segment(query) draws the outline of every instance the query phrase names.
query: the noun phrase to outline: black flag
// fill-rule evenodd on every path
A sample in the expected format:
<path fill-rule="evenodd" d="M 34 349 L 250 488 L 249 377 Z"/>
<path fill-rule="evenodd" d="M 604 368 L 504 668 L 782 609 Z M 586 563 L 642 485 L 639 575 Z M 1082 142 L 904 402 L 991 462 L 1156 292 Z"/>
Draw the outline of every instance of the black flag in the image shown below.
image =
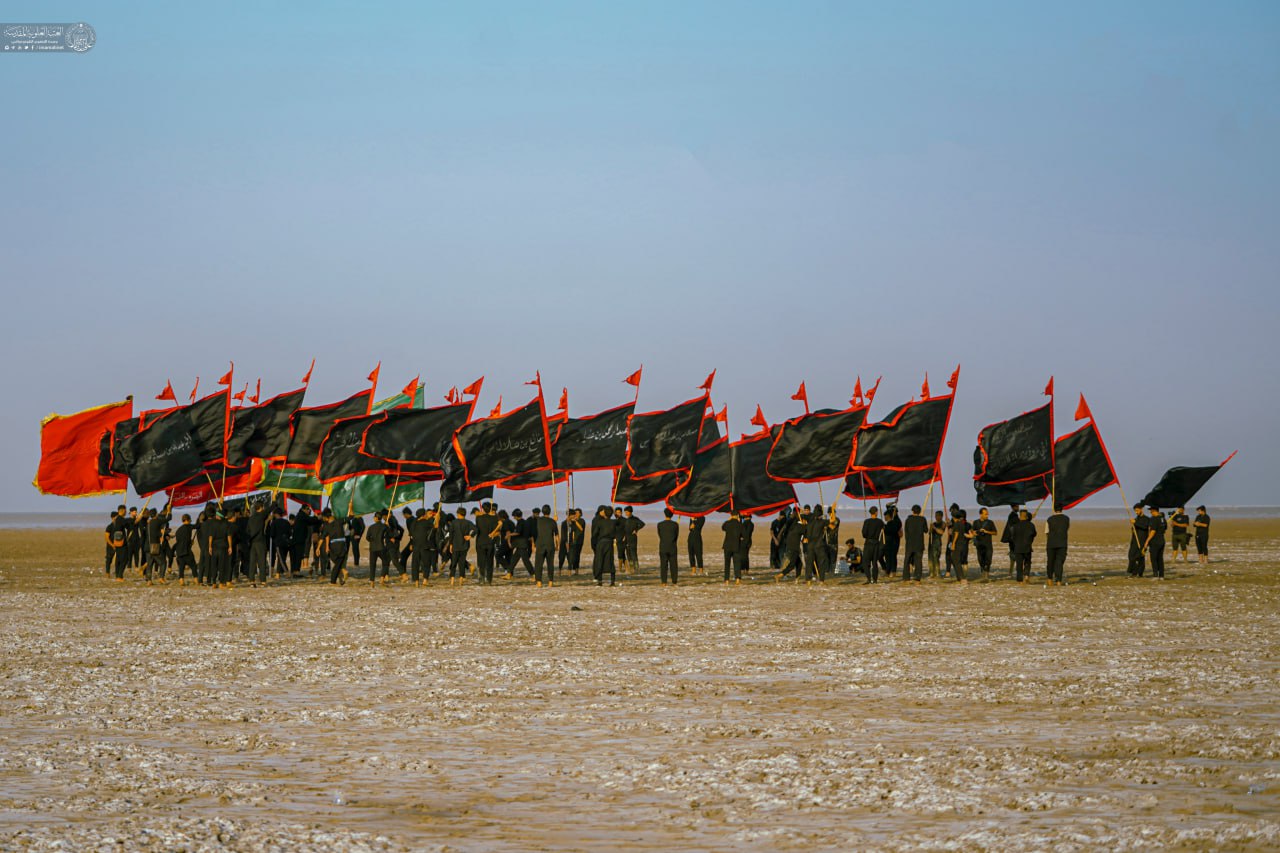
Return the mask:
<path fill-rule="evenodd" d="M 793 485 L 773 478 L 765 471 L 776 436 L 782 427 L 775 427 L 772 432 L 747 437 L 731 446 L 733 483 L 731 508 L 744 513 L 765 515 L 797 501 Z"/>
<path fill-rule="evenodd" d="M 704 395 L 667 410 L 632 415 L 628 423 L 628 442 L 626 464 L 632 477 L 641 478 L 690 469 L 698 452 L 701 430 L 708 397 Z"/>
<path fill-rule="evenodd" d="M 275 396 L 256 406 L 242 408 L 232 411 L 232 430 L 227 442 L 227 464 L 234 467 L 245 464 L 252 458 L 277 458 L 285 456 L 288 450 L 290 436 L 289 425 L 291 416 L 301 407 L 305 393 L 305 388 Z"/>
<path fill-rule="evenodd" d="M 731 451 L 727 438 L 697 453 L 690 478 L 667 498 L 667 506 L 677 514 L 687 516 L 703 516 L 727 507 L 731 498 Z"/>
<path fill-rule="evenodd" d="M 368 415 L 373 391 L 368 389 L 339 402 L 323 406 L 298 409 L 290 419 L 291 436 L 285 463 L 290 467 L 312 468 L 317 462 L 320 446 L 333 424 L 338 420 Z"/>
<path fill-rule="evenodd" d="M 954 398 L 952 394 L 925 400 L 909 402 L 898 407 L 883 421 L 863 426 L 856 437 L 852 470 L 866 470 L 885 469 L 893 470 L 936 469 L 945 436 Z"/>
<path fill-rule="evenodd" d="M 113 430 L 104 430 L 100 438 L 98 459 L 97 466 L 98 476 L 103 477 L 108 477 L 112 475 L 111 469 L 112 453 L 112 444 Z"/>
<path fill-rule="evenodd" d="M 1098 491 L 1118 482 L 1108 454 L 1094 423 L 1090 422 L 1074 432 L 1060 438 L 1055 443 L 1055 458 L 1054 499 L 1056 504 L 1064 510 L 1070 509 Z"/>
<path fill-rule="evenodd" d="M 636 408 L 633 403 L 606 410 L 591 416 L 569 419 L 561 425 L 552 446 L 552 455 L 555 469 L 559 471 L 579 471 L 613 469 L 624 465 L 627 445 L 627 423 Z"/>
<path fill-rule="evenodd" d="M 792 482 L 812 482 L 845 477 L 852 460 L 855 439 L 865 419 L 867 408 L 855 407 L 843 411 L 824 409 L 792 419 L 782 424 L 772 445 L 768 460 L 768 474 L 777 479 Z"/>
<path fill-rule="evenodd" d="M 988 484 L 978 480 L 974 481 L 977 504 L 983 507 L 1023 505 L 1043 500 L 1050 494 L 1049 477 L 1042 475 L 1029 479 L 1013 483 L 999 484 Z"/>
<path fill-rule="evenodd" d="M 1169 508 L 1185 507 L 1204 484 L 1234 457 L 1234 453 L 1219 465 L 1200 467 L 1174 467 L 1165 472 L 1155 487 L 1141 501 L 1146 507 Z"/>
<path fill-rule="evenodd" d="M 863 500 L 894 499 L 904 490 L 930 484 L 935 478 L 935 468 L 920 469 L 903 471 L 891 470 L 879 470 L 855 472 L 847 477 L 843 493 L 853 498 Z"/>
<path fill-rule="evenodd" d="M 1009 484 L 1049 474 L 1053 471 L 1054 445 L 1052 434 L 1052 402 L 1011 419 L 989 425 L 979 433 L 977 446 L 974 453 L 975 469 L 974 479 L 989 485 Z"/>
<path fill-rule="evenodd" d="M 698 451 L 706 449 L 713 445 L 723 437 L 720 432 L 719 425 L 715 412 L 707 412 L 703 418 L 697 446 Z"/>
<path fill-rule="evenodd" d="M 226 448 L 230 389 L 228 388 L 201 399 L 189 405 L 166 410 L 153 410 L 141 413 L 141 428 L 146 428 L 179 412 L 185 413 L 191 423 L 199 445 L 197 449 L 206 465 L 224 463 Z"/>
<path fill-rule="evenodd" d="M 424 409 L 393 409 L 385 411 L 366 429 L 362 451 L 368 455 L 396 461 L 440 465 L 440 448 L 449 442 L 455 431 L 464 425 L 470 417 L 473 407 L 471 402 Z"/>
<path fill-rule="evenodd" d="M 109 466 L 110 473 L 127 475 L 133 460 L 129 454 L 127 439 L 137 433 L 140 427 L 141 420 L 140 416 L 121 421 L 116 424 L 112 432 L 111 445 L 111 454 Z"/>
<path fill-rule="evenodd" d="M 512 490 L 524 490 L 549 486 L 566 482 L 568 477 L 567 472 L 547 470 L 538 471 L 519 475 L 504 480 L 496 484 L 497 488 Z"/>
<path fill-rule="evenodd" d="M 362 453 L 360 449 L 366 429 L 373 423 L 381 419 L 382 413 L 340 420 L 334 423 L 320 446 L 318 465 L 318 479 L 323 483 L 329 483 L 364 474 L 395 474 L 395 464 L 387 460 Z"/>
<path fill-rule="evenodd" d="M 150 494 L 183 482 L 201 473 L 203 466 L 200 441 L 186 412 L 182 409 L 177 409 L 156 420 L 150 425 L 123 441 L 122 455 L 129 460 L 129 477 L 139 495 Z"/>
<path fill-rule="evenodd" d="M 657 503 L 665 500 L 688 479 L 688 472 L 674 472 L 657 476 L 638 479 L 631 477 L 626 466 L 622 465 L 614 471 L 613 502 L 619 505 L 639 505 Z"/>
<path fill-rule="evenodd" d="M 450 438 L 443 443 L 438 453 L 440 459 L 443 478 L 440 488 L 439 501 L 443 504 L 455 504 L 475 502 L 493 498 L 493 486 L 487 486 L 469 491 L 466 486 L 465 471 Z"/>
<path fill-rule="evenodd" d="M 470 422 L 458 429 L 453 438 L 453 447 L 465 470 L 467 487 L 473 490 L 519 475 L 551 468 L 550 440 L 542 400 L 540 395 L 524 406 L 507 414 Z"/>

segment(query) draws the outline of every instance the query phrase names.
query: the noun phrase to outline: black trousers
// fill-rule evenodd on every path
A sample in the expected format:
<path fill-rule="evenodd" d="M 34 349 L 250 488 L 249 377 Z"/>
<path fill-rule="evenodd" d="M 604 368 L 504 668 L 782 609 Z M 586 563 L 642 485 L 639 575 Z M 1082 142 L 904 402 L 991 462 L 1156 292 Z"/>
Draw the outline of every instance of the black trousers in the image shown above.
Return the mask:
<path fill-rule="evenodd" d="M 180 580 L 185 578 L 185 575 L 188 568 L 191 570 L 192 578 L 197 580 L 197 571 L 194 559 L 190 551 L 182 554 L 175 554 L 178 576 Z"/>
<path fill-rule="evenodd" d="M 1058 583 L 1062 582 L 1067 550 L 1066 546 L 1052 546 L 1046 548 L 1047 571 L 1049 579 Z"/>
<path fill-rule="evenodd" d="M 820 581 L 825 581 L 826 574 L 829 567 L 829 553 L 825 543 L 813 543 L 809 549 L 805 574 L 806 580 L 812 580 L 815 574 Z"/>
<path fill-rule="evenodd" d="M 563 571 L 568 561 L 568 546 L 567 539 L 561 539 L 558 550 L 557 557 L 557 568 Z"/>
<path fill-rule="evenodd" d="M 638 568 L 638 542 L 632 540 L 628 540 L 626 547 L 627 560 L 629 564 L 633 569 Z"/>
<path fill-rule="evenodd" d="M 922 559 L 923 555 L 921 551 L 909 549 L 905 552 L 903 566 L 903 574 L 904 580 L 908 580 L 913 579 L 917 581 L 922 581 L 923 567 Z"/>
<path fill-rule="evenodd" d="M 209 567 L 210 583 L 215 584 L 230 583 L 231 579 L 230 555 L 226 545 L 214 543 L 211 548 L 209 556 Z"/>
<path fill-rule="evenodd" d="M 703 544 L 700 538 L 696 539 L 690 538 L 687 542 L 687 549 L 689 560 L 690 569 L 701 569 L 705 568 L 703 560 Z"/>
<path fill-rule="evenodd" d="M 1015 553 L 1015 570 L 1016 580 L 1021 581 L 1025 578 L 1029 579 L 1031 575 L 1031 562 L 1032 556 L 1030 552 L 1023 552 L 1021 553 Z"/>
<path fill-rule="evenodd" d="M 334 585 L 339 581 L 345 568 L 348 554 L 348 544 L 346 540 L 331 540 L 329 544 L 330 551 L 329 556 L 330 567 L 329 582 Z"/>
<path fill-rule="evenodd" d="M 1141 548 L 1135 542 L 1131 541 L 1129 549 L 1128 560 L 1128 572 L 1130 576 L 1141 577 L 1145 574 L 1146 560 L 1145 554 Z"/>
<path fill-rule="evenodd" d="M 881 559 L 882 567 L 887 575 L 891 575 L 896 573 L 898 569 L 898 564 L 899 540 L 895 538 L 886 541 L 883 545 Z"/>
<path fill-rule="evenodd" d="M 785 576 L 789 574 L 794 570 L 798 581 L 801 578 L 803 570 L 803 556 L 800 550 L 787 549 L 786 553 L 785 562 L 781 571 L 780 575 Z"/>
<path fill-rule="evenodd" d="M 984 575 L 990 572 L 993 560 L 993 547 L 990 543 L 985 544 L 979 539 L 975 544 L 976 552 L 980 570 Z"/>
<path fill-rule="evenodd" d="M 1148 547 L 1152 572 L 1152 576 L 1162 578 L 1165 576 L 1164 567 L 1164 554 L 1165 546 L 1164 542 L 1159 542 L 1153 541 Z"/>
<path fill-rule="evenodd" d="M 771 540 L 769 552 L 769 565 L 772 570 L 779 570 L 782 566 L 782 548 Z"/>
<path fill-rule="evenodd" d="M 569 559 L 569 567 L 571 571 L 576 574 L 580 568 L 582 549 L 583 551 L 583 541 L 570 542 L 568 551 Z"/>
<path fill-rule="evenodd" d="M 268 573 L 267 554 L 267 543 L 265 537 L 251 540 L 249 544 L 249 558 L 248 565 L 250 580 L 256 582 L 266 582 Z"/>
<path fill-rule="evenodd" d="M 931 578 L 939 574 L 942 558 L 942 548 L 940 542 L 936 543 L 931 542 L 928 548 L 928 555 L 929 573 Z"/>
<path fill-rule="evenodd" d="M 450 562 L 450 578 L 465 578 L 467 574 L 468 564 L 467 557 L 469 552 L 469 548 L 454 547 Z"/>
<path fill-rule="evenodd" d="M 867 582 L 872 583 L 878 582 L 880 567 L 880 560 L 881 542 L 869 539 L 864 542 L 862 563 L 865 570 Z"/>
<path fill-rule="evenodd" d="M 673 548 L 659 550 L 659 565 L 661 582 L 664 584 L 669 582 L 673 584 L 678 583 L 678 564 L 677 551 Z"/>
<path fill-rule="evenodd" d="M 531 543 L 527 540 L 515 540 L 514 543 L 512 568 L 518 563 L 522 563 L 527 573 L 532 576 L 533 572 Z"/>
<path fill-rule="evenodd" d="M 540 583 L 543 579 L 543 570 L 544 564 L 546 569 L 548 581 L 554 582 L 555 568 L 555 546 L 543 546 L 538 548 L 535 553 L 534 566 L 534 574 L 536 581 Z"/>
<path fill-rule="evenodd" d="M 149 553 L 145 569 L 145 576 L 148 581 L 152 580 L 154 573 L 159 579 L 163 579 L 165 574 L 165 564 L 162 548 L 156 548 L 154 553 Z"/>
<path fill-rule="evenodd" d="M 433 549 L 419 548 L 415 547 L 412 554 L 411 573 L 412 580 L 416 583 L 419 579 L 428 580 L 437 567 L 438 559 L 438 552 Z"/>
<path fill-rule="evenodd" d="M 496 554 L 496 549 L 494 546 L 487 544 L 482 545 L 478 543 L 476 547 L 476 561 L 478 573 L 482 580 L 492 579 L 495 564 Z"/>
<path fill-rule="evenodd" d="M 380 562 L 382 565 L 382 577 L 389 577 L 390 573 L 391 560 L 390 549 L 385 547 L 380 549 L 371 548 L 369 550 L 370 581 L 375 581 L 378 575 L 378 567 Z"/>
<path fill-rule="evenodd" d="M 724 568 L 724 580 L 727 581 L 731 579 L 731 574 L 734 579 L 741 579 L 742 568 L 737 552 L 723 551 Z"/>
<path fill-rule="evenodd" d="M 602 583 L 604 574 L 609 574 L 611 584 L 616 580 L 616 569 L 614 561 L 613 542 L 605 542 L 597 549 L 593 550 L 593 577 L 598 585 Z"/>
<path fill-rule="evenodd" d="M 131 558 L 131 551 L 127 544 L 114 549 L 113 559 L 114 557 L 115 577 L 122 580 L 126 568 Z"/>
<path fill-rule="evenodd" d="M 360 544 L 363 539 L 359 535 L 351 538 L 350 553 L 352 556 L 354 564 L 357 568 L 360 564 Z"/>
<path fill-rule="evenodd" d="M 110 544 L 106 544 L 105 549 L 104 574 L 110 574 L 115 555 L 116 549 Z"/>

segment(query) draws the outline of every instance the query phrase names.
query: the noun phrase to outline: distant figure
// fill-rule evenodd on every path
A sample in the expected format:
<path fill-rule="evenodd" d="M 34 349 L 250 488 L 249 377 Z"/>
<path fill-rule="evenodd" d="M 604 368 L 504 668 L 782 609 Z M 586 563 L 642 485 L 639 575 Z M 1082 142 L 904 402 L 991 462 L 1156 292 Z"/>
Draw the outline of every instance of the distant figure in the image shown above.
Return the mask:
<path fill-rule="evenodd" d="M 687 535 L 687 549 L 691 575 L 705 574 L 705 568 L 703 560 L 703 544 L 702 531 L 705 524 L 705 518 L 700 517 L 690 519 Z"/>
<path fill-rule="evenodd" d="M 929 562 L 929 577 L 932 579 L 940 577 L 940 567 L 942 562 L 943 544 L 946 537 L 947 527 L 942 510 L 937 510 L 929 528 L 928 558 Z"/>
<path fill-rule="evenodd" d="M 890 504 L 885 508 L 884 523 L 884 543 L 881 553 L 881 562 L 886 576 L 892 576 L 897 573 L 898 565 L 898 556 L 901 542 L 902 530 L 902 524 L 896 504 Z"/>
<path fill-rule="evenodd" d="M 624 509 L 624 522 L 626 558 L 629 571 L 635 571 L 638 567 L 638 532 L 645 527 L 646 523 L 635 515 L 632 507 L 627 505 Z"/>
<path fill-rule="evenodd" d="M 593 551 L 593 576 L 597 586 L 603 585 L 603 574 L 610 574 L 610 587 L 616 584 L 616 570 L 613 559 L 614 543 L 614 524 L 610 508 L 605 505 L 600 505 L 592 522 L 590 538 Z"/>
<path fill-rule="evenodd" d="M 1159 579 L 1165 579 L 1164 564 L 1165 535 L 1167 528 L 1166 518 L 1157 507 L 1149 507 L 1150 515 L 1148 519 L 1148 533 L 1146 543 L 1146 549 L 1150 557 L 1152 576 Z"/>
<path fill-rule="evenodd" d="M 812 583 L 815 573 L 820 583 L 824 583 L 828 567 L 827 530 L 827 522 L 822 505 L 814 505 L 806 526 L 805 539 L 808 549 L 805 576 L 806 582 Z"/>
<path fill-rule="evenodd" d="M 802 579 L 804 562 L 803 543 L 807 527 L 807 516 L 797 508 L 790 515 L 782 535 L 783 568 L 775 577 L 775 581 L 779 582 L 794 570 L 797 583 Z"/>
<path fill-rule="evenodd" d="M 1001 535 L 1001 542 L 1008 546 L 1009 568 L 1010 577 L 1014 576 L 1016 563 L 1014 547 L 1012 541 L 1012 531 L 1019 519 L 1020 504 L 1010 504 L 1010 512 Z"/>
<path fill-rule="evenodd" d="M 627 562 L 627 542 L 628 536 L 626 520 L 621 507 L 614 507 L 613 514 L 614 536 L 617 558 L 617 563 L 625 575 L 632 572 L 634 567 Z"/>
<path fill-rule="evenodd" d="M 572 574 L 576 575 L 580 569 L 581 555 L 584 546 L 586 525 L 581 508 L 575 508 L 569 520 L 568 534 L 569 542 L 568 546 L 569 568 Z"/>
<path fill-rule="evenodd" d="M 184 514 L 181 519 L 181 523 L 175 532 L 174 539 L 174 554 L 177 567 L 179 585 L 186 585 L 186 572 L 190 568 L 193 582 L 197 580 L 196 571 L 196 566 L 193 556 L 193 545 L 195 530 L 190 514 Z"/>
<path fill-rule="evenodd" d="M 1206 507 L 1202 505 L 1196 508 L 1197 513 L 1194 523 L 1194 534 L 1198 560 L 1201 565 L 1207 565 L 1209 558 L 1210 517 L 1207 513 Z"/>
<path fill-rule="evenodd" d="M 993 560 L 994 546 L 994 536 L 997 531 L 995 523 L 990 519 L 988 508 L 980 508 L 979 519 L 972 525 L 973 541 L 981 574 L 982 580 L 989 580 Z"/>
<path fill-rule="evenodd" d="M 958 508 L 954 510 L 951 526 L 951 534 L 950 549 L 952 556 L 952 569 L 957 583 L 967 584 L 967 576 L 968 560 L 970 543 L 973 537 L 966 511 Z"/>
<path fill-rule="evenodd" d="M 1131 534 L 1129 542 L 1128 573 L 1131 577 L 1142 577 L 1145 572 L 1145 547 L 1148 537 L 1148 521 L 1142 513 L 1143 507 L 1141 503 L 1134 504 L 1132 508 L 1134 515 L 1131 521 Z"/>
<path fill-rule="evenodd" d="M 903 581 L 922 582 L 923 559 L 929 525 L 922 513 L 922 508 L 918 505 L 912 505 L 911 514 L 903 524 L 903 536 L 905 548 L 903 567 Z"/>
<path fill-rule="evenodd" d="M 845 541 L 846 549 L 845 560 L 849 567 L 849 572 L 851 576 L 856 572 L 864 570 L 863 563 L 863 552 L 857 547 L 855 539 L 851 538 Z"/>
<path fill-rule="evenodd" d="M 673 585 L 678 584 L 678 546 L 679 524 L 673 520 L 673 511 L 667 507 L 664 511 L 664 520 L 659 522 L 656 526 L 661 584 L 665 586 L 669 582 Z"/>
<path fill-rule="evenodd" d="M 378 565 L 382 562 L 384 584 L 390 573 L 390 555 L 388 549 L 388 528 L 384 520 L 386 513 L 383 509 L 374 513 L 374 522 L 366 529 L 366 541 L 368 550 L 370 573 L 369 578 L 371 584 L 376 584 L 378 579 Z"/>
<path fill-rule="evenodd" d="M 467 559 L 476 529 L 474 524 L 467 519 L 465 509 L 459 506 L 454 517 L 450 522 L 449 529 L 449 544 L 451 557 L 450 564 L 450 585 L 466 583 L 469 565 Z M 372 530 L 372 525 L 369 529 L 370 535 Z M 372 535 L 369 539 L 372 544 Z"/>
<path fill-rule="evenodd" d="M 535 574 L 535 585 L 539 587 L 543 586 L 543 571 L 545 567 L 547 578 L 546 584 L 549 588 L 554 585 L 556 548 L 558 543 L 558 526 L 549 505 L 544 505 L 540 516 L 535 516 L 534 548 L 535 552 L 534 570 Z"/>
<path fill-rule="evenodd" d="M 884 523 L 878 516 L 878 507 L 869 507 L 869 517 L 864 522 L 862 527 L 863 545 L 863 564 L 865 568 L 866 578 L 865 583 L 878 583 L 880 564 L 881 551 L 884 541 Z"/>
<path fill-rule="evenodd" d="M 743 537 L 742 523 L 738 511 L 730 511 L 730 516 L 722 525 L 723 538 L 722 545 L 722 550 L 724 565 L 724 581 L 727 585 L 732 577 L 735 583 L 741 583 L 742 566 L 739 558 Z"/>
<path fill-rule="evenodd" d="M 1032 552 L 1032 545 L 1037 532 L 1031 519 L 1030 514 L 1025 508 L 1019 511 L 1019 521 L 1013 526 L 1012 537 L 1012 543 L 1014 547 L 1016 580 L 1020 583 L 1028 583 L 1031 576 Z"/>
<path fill-rule="evenodd" d="M 348 554 L 348 531 L 345 519 L 335 517 L 331 507 L 326 507 L 321 514 L 321 534 L 324 539 L 324 547 L 329 555 L 330 570 L 329 575 L 329 584 L 345 584 L 347 575 L 345 566 Z"/>
<path fill-rule="evenodd" d="M 1175 512 L 1170 518 L 1170 531 L 1173 556 L 1172 561 L 1177 562 L 1179 552 L 1181 552 L 1184 564 L 1188 562 L 1188 548 L 1190 537 L 1190 520 L 1183 507 L 1178 507 Z"/>
<path fill-rule="evenodd" d="M 1048 585 L 1064 585 L 1063 574 L 1068 546 L 1068 535 L 1070 520 L 1056 504 L 1054 510 L 1046 522 L 1046 552 Z"/>

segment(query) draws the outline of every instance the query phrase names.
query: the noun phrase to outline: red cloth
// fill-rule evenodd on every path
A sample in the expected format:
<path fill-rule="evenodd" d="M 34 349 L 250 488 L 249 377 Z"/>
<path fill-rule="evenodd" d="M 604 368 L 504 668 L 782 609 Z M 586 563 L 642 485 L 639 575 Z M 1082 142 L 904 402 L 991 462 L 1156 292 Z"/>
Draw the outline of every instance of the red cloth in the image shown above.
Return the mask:
<path fill-rule="evenodd" d="M 132 399 L 90 409 L 68 416 L 50 415 L 41 425 L 41 456 L 34 484 L 41 493 L 80 497 L 123 492 L 128 484 L 125 476 L 102 477 L 97 473 L 101 438 L 104 432 L 112 431 L 118 422 L 132 418 Z"/>

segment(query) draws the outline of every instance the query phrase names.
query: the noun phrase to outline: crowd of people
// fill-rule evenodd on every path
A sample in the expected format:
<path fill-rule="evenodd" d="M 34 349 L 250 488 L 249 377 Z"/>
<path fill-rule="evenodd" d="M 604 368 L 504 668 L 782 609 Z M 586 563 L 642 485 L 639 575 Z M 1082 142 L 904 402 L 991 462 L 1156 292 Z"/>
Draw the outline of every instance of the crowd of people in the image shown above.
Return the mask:
<path fill-rule="evenodd" d="M 590 547 L 590 578 L 598 585 L 616 585 L 618 573 L 634 574 L 640 570 L 639 531 L 647 525 L 630 507 L 599 506 L 590 520 L 576 507 L 560 519 L 550 506 L 508 510 L 488 501 L 468 511 L 462 506 L 451 512 L 439 506 L 378 510 L 367 525 L 362 516 L 337 516 L 329 506 L 318 512 L 303 504 L 295 514 L 263 499 L 228 507 L 210 503 L 195 516 L 184 512 L 175 528 L 171 509 L 117 507 L 105 530 L 104 572 L 122 583 L 129 568 L 139 570 L 148 584 L 175 582 L 225 588 L 247 581 L 253 588 L 286 579 L 309 577 L 344 585 L 364 556 L 371 585 L 397 580 L 421 587 L 437 576 L 454 585 L 470 582 L 492 585 L 496 573 L 510 580 L 522 573 L 540 587 L 581 572 L 584 548 Z M 904 519 L 892 503 L 882 511 L 871 506 L 857 536 L 841 539 L 841 521 L 834 506 L 787 506 L 769 523 L 767 571 L 775 582 L 823 583 L 834 577 L 861 578 L 867 585 L 895 579 L 918 584 L 926 578 L 969 583 L 973 560 L 980 580 L 991 580 L 997 549 L 1007 548 L 1009 576 L 1019 583 L 1031 583 L 1033 544 L 1039 534 L 1033 510 L 1015 505 L 1001 529 L 983 507 L 972 522 L 967 510 L 955 505 L 928 518 L 916 504 Z M 1188 561 L 1188 547 L 1193 539 L 1200 564 L 1208 562 L 1210 517 L 1202 505 L 1193 520 L 1181 507 L 1167 518 L 1159 508 L 1137 505 L 1130 526 L 1128 575 L 1143 578 L 1149 561 L 1153 578 L 1165 577 L 1166 534 L 1170 535 L 1174 560 Z M 689 575 L 707 575 L 703 540 L 706 518 L 692 518 L 682 527 L 669 508 L 656 526 L 660 584 L 679 583 L 682 532 Z M 750 573 L 756 524 L 750 515 L 733 512 L 720 526 L 723 582 L 740 584 Z M 1065 513 L 1055 509 L 1043 523 L 1046 584 L 1063 584 L 1071 522 Z"/>

